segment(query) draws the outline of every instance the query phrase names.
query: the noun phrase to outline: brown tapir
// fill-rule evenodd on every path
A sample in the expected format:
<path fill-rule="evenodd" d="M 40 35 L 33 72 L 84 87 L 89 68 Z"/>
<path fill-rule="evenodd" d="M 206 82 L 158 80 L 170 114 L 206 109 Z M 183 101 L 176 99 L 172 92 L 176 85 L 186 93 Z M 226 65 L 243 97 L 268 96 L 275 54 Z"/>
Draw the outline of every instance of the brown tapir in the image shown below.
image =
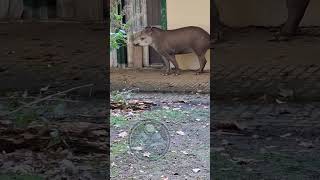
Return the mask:
<path fill-rule="evenodd" d="M 170 30 L 163 30 L 159 28 L 155 27 L 147 27 L 136 35 L 133 42 L 135 46 L 150 46 L 154 48 L 161 56 L 163 60 L 166 67 L 166 72 L 162 75 L 166 75 L 170 74 L 170 61 L 176 67 L 175 75 L 180 75 L 180 69 L 176 60 L 175 55 L 178 54 L 183 54 L 194 53 L 197 55 L 200 65 L 200 67 L 196 74 L 203 72 L 205 66 L 207 61 L 205 57 L 205 54 L 210 47 L 210 35 L 206 31 L 199 27 L 193 26 L 189 26 L 181 28 Z"/>
<path fill-rule="evenodd" d="M 277 34 L 275 34 L 275 38 L 279 40 L 284 39 L 282 40 L 286 40 L 288 39 L 295 34 L 302 19 L 309 4 L 310 0 L 286 0 L 288 15 L 287 19 L 285 23 Z M 223 32 L 222 30 L 223 24 L 221 21 L 217 4 L 218 4 L 219 0 L 213 0 L 211 1 L 213 10 L 212 9 L 213 15 L 210 20 L 211 20 L 211 24 L 213 25 L 212 32 L 213 37 L 215 41 L 217 41 L 223 39 Z"/>

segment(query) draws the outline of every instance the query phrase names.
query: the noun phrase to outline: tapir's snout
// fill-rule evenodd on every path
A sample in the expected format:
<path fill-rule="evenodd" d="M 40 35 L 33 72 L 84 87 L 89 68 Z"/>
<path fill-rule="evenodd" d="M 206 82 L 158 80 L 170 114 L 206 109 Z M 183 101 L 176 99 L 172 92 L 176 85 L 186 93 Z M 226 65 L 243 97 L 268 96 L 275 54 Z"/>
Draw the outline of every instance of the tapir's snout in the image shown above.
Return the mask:
<path fill-rule="evenodd" d="M 134 41 L 133 44 L 134 46 L 138 46 L 140 44 Z"/>

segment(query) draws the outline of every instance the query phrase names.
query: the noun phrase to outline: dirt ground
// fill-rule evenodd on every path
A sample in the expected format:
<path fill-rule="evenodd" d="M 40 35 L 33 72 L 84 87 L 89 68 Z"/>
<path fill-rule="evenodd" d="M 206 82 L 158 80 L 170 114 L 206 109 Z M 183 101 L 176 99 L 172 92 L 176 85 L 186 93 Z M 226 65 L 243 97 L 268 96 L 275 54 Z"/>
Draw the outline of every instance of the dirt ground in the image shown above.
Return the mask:
<path fill-rule="evenodd" d="M 295 99 L 306 100 L 320 100 L 319 92 L 320 60 L 319 62 L 320 32 L 320 27 L 302 28 L 300 35 L 294 37 L 289 41 L 270 41 L 277 28 L 270 28 L 248 27 L 249 28 L 231 29 L 227 29 L 225 35 L 225 41 L 217 45 L 213 52 L 213 74 L 211 80 L 213 95 L 216 99 L 222 99 L 242 97 L 250 99 L 266 95 L 277 96 L 280 89 L 286 89 L 294 92 Z"/>
<path fill-rule="evenodd" d="M 129 93 L 127 101 L 152 102 L 156 105 L 142 111 L 122 110 L 116 109 L 111 111 L 111 179 L 209 179 L 209 174 L 216 180 L 233 179 L 245 180 L 250 179 L 263 179 L 267 180 L 282 179 L 286 180 L 297 179 L 319 179 L 320 175 L 319 146 L 320 106 L 319 102 L 289 103 L 278 103 L 259 101 L 216 101 L 212 102 L 212 110 L 207 111 L 210 96 L 202 94 L 148 93 Z M 147 161 L 136 159 L 130 152 L 127 141 L 129 132 L 135 123 L 148 118 L 161 120 L 168 126 L 172 138 L 170 150 L 164 157 L 156 161 Z M 209 172 L 209 144 L 211 140 L 211 163 Z M 180 129 L 185 135 L 177 134 Z M 211 139 L 209 135 L 209 126 L 211 130 Z M 192 170 L 201 169 L 196 173 Z"/>
<path fill-rule="evenodd" d="M 0 179 L 84 179 L 106 179 L 108 173 L 105 168 L 108 167 L 109 162 L 107 153 L 107 146 L 106 139 L 108 134 L 106 130 L 108 127 L 106 121 L 107 117 L 106 104 L 104 99 L 82 98 L 75 96 L 63 96 L 52 98 L 24 108 L 17 112 L 9 114 L 7 114 L 27 103 L 37 100 L 38 98 L 31 95 L 24 97 L 20 94 L 16 94 L 9 97 L 1 97 L 0 104 L 0 147 L 1 152 L 0 159 Z"/>
<path fill-rule="evenodd" d="M 129 101 L 138 100 L 142 102 L 146 101 L 150 101 L 156 104 L 152 108 L 141 111 L 121 111 L 116 109 L 111 111 L 111 179 L 170 179 L 174 179 L 178 180 L 183 179 L 209 179 L 210 150 L 209 115 L 209 95 L 180 94 L 168 93 L 170 94 L 154 93 L 133 93 L 127 100 Z M 152 161 L 138 159 L 130 153 L 127 141 L 128 137 L 123 135 L 130 131 L 134 124 L 145 119 L 149 119 L 158 120 L 164 123 L 168 128 L 170 136 L 170 146 L 169 150 L 162 158 Z"/>
<path fill-rule="evenodd" d="M 230 102 L 216 101 L 211 110 L 211 117 L 213 117 L 211 134 L 214 142 L 211 151 L 215 179 L 286 179 L 319 179 L 320 175 L 319 162 L 320 143 L 319 138 L 320 130 L 319 111 L 320 109 L 319 102 L 292 103 L 282 103 L 246 102 L 241 101 Z"/>
<path fill-rule="evenodd" d="M 109 175 L 107 169 L 109 162 L 107 153 L 107 118 L 109 113 L 106 109 L 106 95 L 107 69 L 106 28 L 106 24 L 100 24 L 64 22 L 42 22 L 8 23 L 2 22 L 0 26 L 0 85 L 0 179 L 106 179 Z M 50 97 L 59 92 L 89 84 L 94 85 Z"/>
<path fill-rule="evenodd" d="M 0 66 L 0 88 L 1 92 L 16 90 L 22 91 L 26 90 L 38 92 L 40 88 L 50 85 L 50 88 L 56 90 L 63 90 L 81 85 L 95 83 L 94 92 L 104 93 L 105 89 L 107 68 L 106 69 L 107 52 L 105 39 L 106 35 L 106 24 L 60 23 L 50 22 L 36 23 L 21 23 L 17 22 L 15 23 L 1 23 L 0 30 L 0 51 L 1 57 Z"/>
<path fill-rule="evenodd" d="M 270 180 L 279 179 L 283 180 L 300 179 L 320 179 L 319 142 L 319 77 L 320 63 L 319 59 L 320 33 L 319 27 L 305 28 L 301 29 L 302 34 L 288 41 L 279 42 L 275 41 L 269 41 L 276 29 L 270 28 L 248 27 L 249 28 L 231 29 L 227 30 L 225 35 L 226 41 L 218 45 L 213 54 L 213 65 L 215 69 L 210 83 L 213 85 L 213 105 L 211 111 L 211 132 L 213 143 L 211 147 L 212 177 L 217 180 L 228 179 L 261 179 Z"/>
<path fill-rule="evenodd" d="M 133 89 L 134 88 L 138 89 L 141 92 L 153 92 L 151 91 L 160 92 L 169 92 L 192 93 L 203 93 L 210 94 L 210 72 L 206 71 L 202 74 L 196 75 L 195 71 L 182 71 L 181 75 L 177 76 L 173 75 L 165 76 L 160 75 L 165 70 L 161 69 L 119 69 L 113 68 L 110 72 L 111 90 Z"/>

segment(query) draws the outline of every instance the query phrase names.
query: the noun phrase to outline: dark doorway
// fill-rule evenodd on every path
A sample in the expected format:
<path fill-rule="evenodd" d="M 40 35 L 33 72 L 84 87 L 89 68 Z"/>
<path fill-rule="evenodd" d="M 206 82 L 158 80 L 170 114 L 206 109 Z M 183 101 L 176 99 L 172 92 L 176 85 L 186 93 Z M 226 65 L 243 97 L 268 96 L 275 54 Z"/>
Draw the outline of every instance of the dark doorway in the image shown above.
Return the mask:
<path fill-rule="evenodd" d="M 161 26 L 161 0 L 148 0 L 147 3 L 147 21 L 148 26 Z M 163 64 L 163 60 L 162 60 L 160 55 L 151 47 L 149 47 L 149 61 L 150 65 L 159 65 Z"/>

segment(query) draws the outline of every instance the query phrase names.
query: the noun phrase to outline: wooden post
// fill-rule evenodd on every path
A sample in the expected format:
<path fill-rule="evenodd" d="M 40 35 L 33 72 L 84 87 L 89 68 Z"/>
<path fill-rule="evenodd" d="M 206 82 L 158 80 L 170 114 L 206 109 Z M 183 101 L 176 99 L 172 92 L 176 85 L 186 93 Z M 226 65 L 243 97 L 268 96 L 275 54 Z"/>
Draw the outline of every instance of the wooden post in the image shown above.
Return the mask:
<path fill-rule="evenodd" d="M 116 50 L 112 50 L 110 53 L 110 67 L 117 67 L 118 63 L 117 65 L 117 54 Z"/>
<path fill-rule="evenodd" d="M 141 68 L 145 65 L 147 64 L 146 61 L 146 52 L 142 49 L 146 49 L 145 48 L 133 46 L 132 41 L 133 43 L 133 38 L 135 33 L 139 32 L 144 27 L 147 25 L 146 10 L 146 0 L 125 0 L 125 4 L 128 8 L 127 17 L 132 18 L 130 19 L 126 19 L 132 22 L 130 29 L 128 33 L 128 40 L 127 44 L 128 56 L 128 67 Z"/>
<path fill-rule="evenodd" d="M 142 68 L 143 66 L 143 48 L 138 46 L 137 47 L 135 46 L 132 47 L 133 54 L 132 59 L 133 57 L 133 67 L 138 68 Z"/>
<path fill-rule="evenodd" d="M 146 67 L 150 66 L 149 59 L 149 47 L 143 47 L 143 66 Z"/>
<path fill-rule="evenodd" d="M 0 2 L 0 19 L 4 19 L 7 18 L 9 10 L 9 5 L 10 1 L 8 0 L 3 0 L 1 1 Z"/>
<path fill-rule="evenodd" d="M 22 16 L 24 7 L 23 2 L 23 0 L 10 0 L 10 4 L 8 17 L 11 19 L 20 19 Z"/>

